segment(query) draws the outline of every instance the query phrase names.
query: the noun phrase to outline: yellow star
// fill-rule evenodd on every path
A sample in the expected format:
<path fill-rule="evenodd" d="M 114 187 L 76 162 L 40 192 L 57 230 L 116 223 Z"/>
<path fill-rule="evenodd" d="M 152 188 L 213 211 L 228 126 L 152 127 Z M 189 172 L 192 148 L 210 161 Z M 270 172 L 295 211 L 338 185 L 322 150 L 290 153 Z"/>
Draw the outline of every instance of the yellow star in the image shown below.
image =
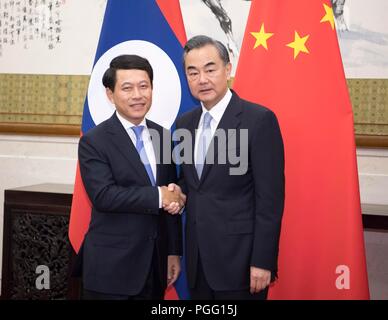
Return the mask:
<path fill-rule="evenodd" d="M 297 31 L 295 31 L 295 37 L 294 41 L 286 45 L 289 47 L 293 48 L 294 50 L 294 59 L 296 59 L 296 58 L 300 52 L 309 53 L 308 49 L 307 49 L 305 44 L 309 37 L 309 35 L 306 36 L 302 38 L 299 35 Z"/>
<path fill-rule="evenodd" d="M 334 20 L 334 16 L 332 7 L 327 6 L 329 5 L 323 4 L 325 11 L 326 12 L 324 17 L 322 18 L 320 22 L 330 22 L 330 24 L 333 30 L 334 30 L 335 23 Z"/>
<path fill-rule="evenodd" d="M 254 49 L 255 49 L 261 45 L 267 50 L 268 50 L 267 44 L 267 40 L 274 35 L 272 34 L 274 33 L 266 33 L 264 29 L 264 23 L 262 23 L 261 27 L 260 32 L 251 32 L 251 35 L 256 38 L 256 43 L 255 41 Z"/>

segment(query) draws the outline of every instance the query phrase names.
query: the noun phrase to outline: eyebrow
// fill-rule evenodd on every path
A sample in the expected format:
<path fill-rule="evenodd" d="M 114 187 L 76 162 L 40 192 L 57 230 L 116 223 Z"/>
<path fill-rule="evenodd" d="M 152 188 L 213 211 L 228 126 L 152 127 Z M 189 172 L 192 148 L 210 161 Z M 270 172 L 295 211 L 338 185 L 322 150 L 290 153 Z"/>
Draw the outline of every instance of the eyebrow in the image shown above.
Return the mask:
<path fill-rule="evenodd" d="M 132 83 L 127 81 L 125 82 L 124 82 L 120 85 L 123 86 L 128 85 L 132 85 Z"/>
<path fill-rule="evenodd" d="M 187 70 L 196 70 L 197 68 L 193 66 L 189 66 L 188 65 Z"/>
<path fill-rule="evenodd" d="M 210 62 L 206 64 L 205 67 L 205 68 L 211 66 L 216 65 L 216 63 L 214 62 Z"/>
<path fill-rule="evenodd" d="M 122 83 L 121 86 L 130 85 L 134 85 L 133 83 L 129 81 L 126 81 Z M 139 84 L 148 84 L 150 83 L 146 80 L 143 80 L 138 83 Z"/>
<path fill-rule="evenodd" d="M 216 65 L 216 63 L 214 62 L 207 62 L 209 63 L 205 64 L 204 68 L 205 68 Z M 189 66 L 188 65 L 187 70 L 191 70 L 198 69 L 197 67 L 193 66 Z"/>

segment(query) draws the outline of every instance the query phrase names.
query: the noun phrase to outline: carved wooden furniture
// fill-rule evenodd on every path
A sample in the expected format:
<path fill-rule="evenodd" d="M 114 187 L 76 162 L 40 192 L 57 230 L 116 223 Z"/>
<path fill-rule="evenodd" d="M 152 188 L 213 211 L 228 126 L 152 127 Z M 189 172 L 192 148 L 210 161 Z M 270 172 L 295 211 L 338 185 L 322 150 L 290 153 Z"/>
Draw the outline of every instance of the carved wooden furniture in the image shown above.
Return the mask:
<path fill-rule="evenodd" d="M 79 295 L 79 287 L 75 280 L 69 277 L 73 256 L 72 250 L 68 238 L 68 228 L 73 189 L 73 185 L 49 184 L 31 186 L 5 190 L 4 214 L 3 253 L 2 282 L 2 299 L 77 299 Z M 37 278 L 43 274 L 37 266 L 47 266 L 49 271 L 49 289 L 42 288 L 39 290 L 36 285 Z"/>

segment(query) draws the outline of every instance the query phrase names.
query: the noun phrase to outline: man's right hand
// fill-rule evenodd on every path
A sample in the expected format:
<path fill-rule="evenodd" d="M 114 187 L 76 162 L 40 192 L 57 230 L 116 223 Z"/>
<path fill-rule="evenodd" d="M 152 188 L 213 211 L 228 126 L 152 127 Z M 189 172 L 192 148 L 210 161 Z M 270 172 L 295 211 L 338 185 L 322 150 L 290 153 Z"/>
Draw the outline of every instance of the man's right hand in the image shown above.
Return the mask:
<path fill-rule="evenodd" d="M 161 187 L 162 193 L 162 202 L 163 208 L 171 214 L 178 214 L 184 206 L 186 201 L 186 195 L 183 194 L 179 186 L 175 184 L 169 184 L 168 188 L 164 186 Z"/>

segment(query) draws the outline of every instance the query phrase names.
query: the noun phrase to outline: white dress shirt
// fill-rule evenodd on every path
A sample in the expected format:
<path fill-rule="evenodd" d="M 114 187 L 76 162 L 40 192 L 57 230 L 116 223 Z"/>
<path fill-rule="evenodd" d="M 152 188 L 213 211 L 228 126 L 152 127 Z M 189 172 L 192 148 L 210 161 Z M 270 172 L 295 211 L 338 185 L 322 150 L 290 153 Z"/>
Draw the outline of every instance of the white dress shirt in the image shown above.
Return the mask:
<path fill-rule="evenodd" d="M 211 133 L 212 138 L 214 134 L 225 111 L 232 97 L 232 92 L 228 89 L 224 97 L 214 106 L 208 111 L 204 106 L 202 102 L 201 103 L 202 108 L 202 112 L 196 133 L 194 152 L 195 158 L 194 156 L 195 165 L 197 160 L 198 144 L 198 138 L 202 132 L 203 126 L 203 120 L 205 112 L 209 112 L 212 118 L 210 123 Z"/>
<path fill-rule="evenodd" d="M 155 181 L 157 176 L 157 169 L 155 153 L 146 122 L 145 117 L 139 125 L 145 126 L 142 132 L 142 138 L 144 146 L 145 151 L 150 164 Z M 136 143 L 137 139 L 135 133 L 131 127 L 137 126 L 123 117 L 117 112 L 116 113 L 119 120 L 128 134 L 133 144 L 136 149 Z M 159 196 L 159 208 L 162 208 L 162 201 L 161 190 L 158 186 Z"/>

